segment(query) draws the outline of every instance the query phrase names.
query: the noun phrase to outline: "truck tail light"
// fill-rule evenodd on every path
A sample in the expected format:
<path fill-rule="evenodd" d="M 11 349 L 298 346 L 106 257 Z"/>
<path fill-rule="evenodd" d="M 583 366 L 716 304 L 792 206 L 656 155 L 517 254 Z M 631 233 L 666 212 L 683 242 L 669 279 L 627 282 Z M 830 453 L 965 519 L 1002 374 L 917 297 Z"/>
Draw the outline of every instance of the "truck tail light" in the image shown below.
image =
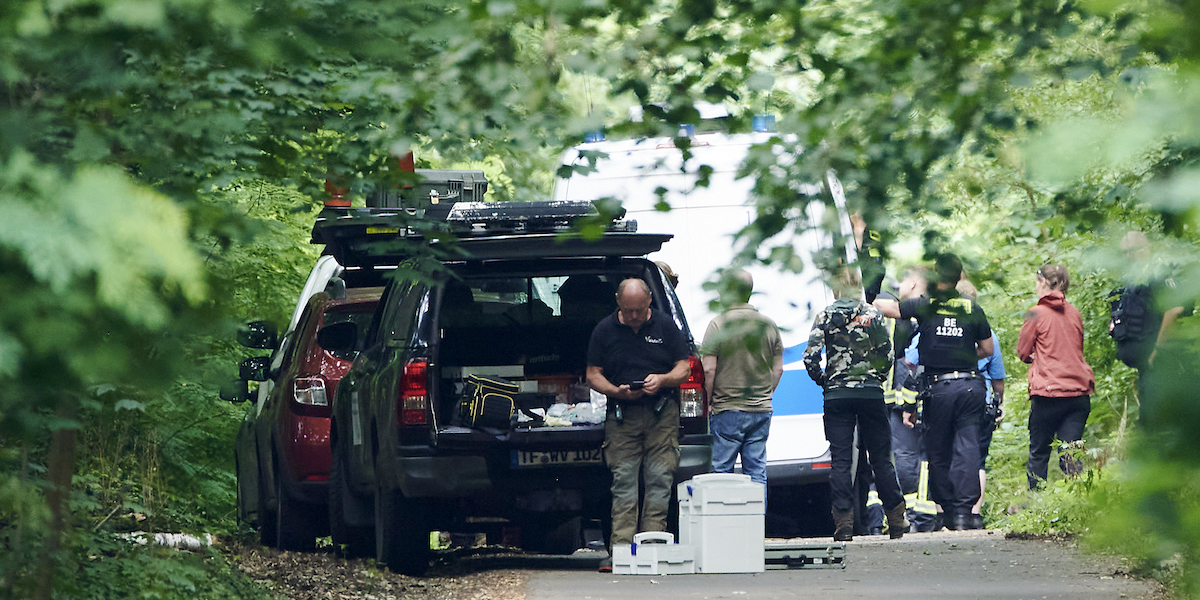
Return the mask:
<path fill-rule="evenodd" d="M 323 407 L 328 406 L 328 399 L 326 382 L 323 377 L 317 376 L 299 377 L 294 380 L 293 385 L 293 395 L 294 399 L 298 404 L 310 406 L 319 406 Z"/>
<path fill-rule="evenodd" d="M 426 425 L 429 421 L 429 405 L 427 379 L 427 362 L 422 359 L 410 359 L 405 366 L 400 384 L 400 396 L 398 400 L 397 412 L 399 425 L 404 426 Z"/>
<path fill-rule="evenodd" d="M 413 151 L 409 150 L 404 156 L 397 157 L 397 164 L 399 169 L 411 173 L 415 173 L 415 157 Z"/>
<path fill-rule="evenodd" d="M 346 208 L 351 207 L 351 199 L 349 196 L 350 187 L 346 186 L 340 186 L 332 179 L 326 179 L 324 189 L 327 196 L 324 201 L 325 207 Z M 397 166 L 400 170 L 415 173 L 415 158 L 412 151 L 408 151 L 404 156 L 395 157 Z"/>
<path fill-rule="evenodd" d="M 689 379 L 680 386 L 680 418 L 696 418 L 705 417 L 707 413 L 707 403 L 704 390 L 704 373 L 701 361 L 696 355 L 688 356 L 690 371 Z"/>

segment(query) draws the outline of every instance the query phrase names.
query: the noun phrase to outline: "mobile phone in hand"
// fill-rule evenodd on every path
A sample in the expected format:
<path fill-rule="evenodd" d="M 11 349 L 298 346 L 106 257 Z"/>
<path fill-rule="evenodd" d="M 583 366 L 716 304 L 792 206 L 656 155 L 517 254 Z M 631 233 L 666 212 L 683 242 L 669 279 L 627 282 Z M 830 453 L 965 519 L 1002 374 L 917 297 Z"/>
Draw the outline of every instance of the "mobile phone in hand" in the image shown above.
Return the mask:
<path fill-rule="evenodd" d="M 636 381 L 628 383 L 631 390 L 639 390 L 643 388 L 645 383 L 644 381 Z"/>

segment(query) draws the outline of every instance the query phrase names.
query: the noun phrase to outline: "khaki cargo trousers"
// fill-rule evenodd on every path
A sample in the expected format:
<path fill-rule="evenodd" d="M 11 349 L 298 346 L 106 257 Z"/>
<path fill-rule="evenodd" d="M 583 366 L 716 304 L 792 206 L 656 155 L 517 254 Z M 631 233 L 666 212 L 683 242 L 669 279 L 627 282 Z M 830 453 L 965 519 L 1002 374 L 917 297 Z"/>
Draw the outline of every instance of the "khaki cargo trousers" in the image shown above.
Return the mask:
<path fill-rule="evenodd" d="M 611 399 L 605 426 L 604 459 L 612 474 L 612 544 L 631 544 L 636 533 L 644 531 L 666 531 L 671 491 L 680 456 L 678 435 L 679 419 L 679 404 L 672 399 L 667 401 L 660 414 L 655 415 L 652 404 L 623 402 L 623 422 L 616 422 Z M 639 527 L 639 473 L 644 487 L 644 496 L 641 503 Z"/>

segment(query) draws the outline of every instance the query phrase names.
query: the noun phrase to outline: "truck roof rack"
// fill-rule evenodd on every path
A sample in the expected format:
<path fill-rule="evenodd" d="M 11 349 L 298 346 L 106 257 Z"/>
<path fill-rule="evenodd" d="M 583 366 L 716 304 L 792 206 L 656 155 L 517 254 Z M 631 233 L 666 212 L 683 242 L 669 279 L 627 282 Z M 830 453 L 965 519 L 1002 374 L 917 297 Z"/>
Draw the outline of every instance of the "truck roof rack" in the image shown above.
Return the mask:
<path fill-rule="evenodd" d="M 507 234 L 566 231 L 573 227 L 579 219 L 599 217 L 599 211 L 591 201 L 559 201 L 512 202 L 504 203 L 460 202 L 451 209 L 446 219 L 452 232 L 460 236 L 487 235 L 501 233 Z M 608 231 L 636 232 L 636 221 L 623 221 L 624 210 L 609 224 Z"/>
<path fill-rule="evenodd" d="M 542 235 L 552 238 L 570 231 L 582 219 L 599 217 L 600 213 L 592 201 L 535 201 L 494 203 L 474 202 L 460 202 L 453 204 L 442 219 L 435 219 L 428 212 L 411 208 L 353 208 L 327 207 L 318 215 L 312 230 L 312 244 L 326 244 L 325 253 L 334 255 L 343 266 L 394 262 L 417 253 L 416 245 L 433 245 L 447 237 L 458 238 L 464 245 L 479 249 L 488 248 L 489 255 L 499 252 L 501 245 L 511 245 L 513 237 Z M 636 221 L 622 219 L 623 211 L 608 224 L 607 233 L 636 234 Z M 505 238 L 494 243 L 465 242 L 481 238 Z M 600 248 L 595 244 L 586 244 L 592 254 Z M 631 248 L 617 253 L 632 253 Z"/>

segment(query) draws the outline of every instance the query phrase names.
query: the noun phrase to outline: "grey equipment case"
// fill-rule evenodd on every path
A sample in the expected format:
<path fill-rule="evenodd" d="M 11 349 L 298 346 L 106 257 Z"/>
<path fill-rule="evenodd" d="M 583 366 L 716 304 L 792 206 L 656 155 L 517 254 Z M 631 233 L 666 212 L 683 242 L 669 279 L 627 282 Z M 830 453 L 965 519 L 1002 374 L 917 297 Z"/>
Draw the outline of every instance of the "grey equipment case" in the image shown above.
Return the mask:
<path fill-rule="evenodd" d="M 837 543 L 794 543 L 772 544 L 768 543 L 765 547 L 765 566 L 766 570 L 812 568 L 846 568 L 845 543 Z"/>

